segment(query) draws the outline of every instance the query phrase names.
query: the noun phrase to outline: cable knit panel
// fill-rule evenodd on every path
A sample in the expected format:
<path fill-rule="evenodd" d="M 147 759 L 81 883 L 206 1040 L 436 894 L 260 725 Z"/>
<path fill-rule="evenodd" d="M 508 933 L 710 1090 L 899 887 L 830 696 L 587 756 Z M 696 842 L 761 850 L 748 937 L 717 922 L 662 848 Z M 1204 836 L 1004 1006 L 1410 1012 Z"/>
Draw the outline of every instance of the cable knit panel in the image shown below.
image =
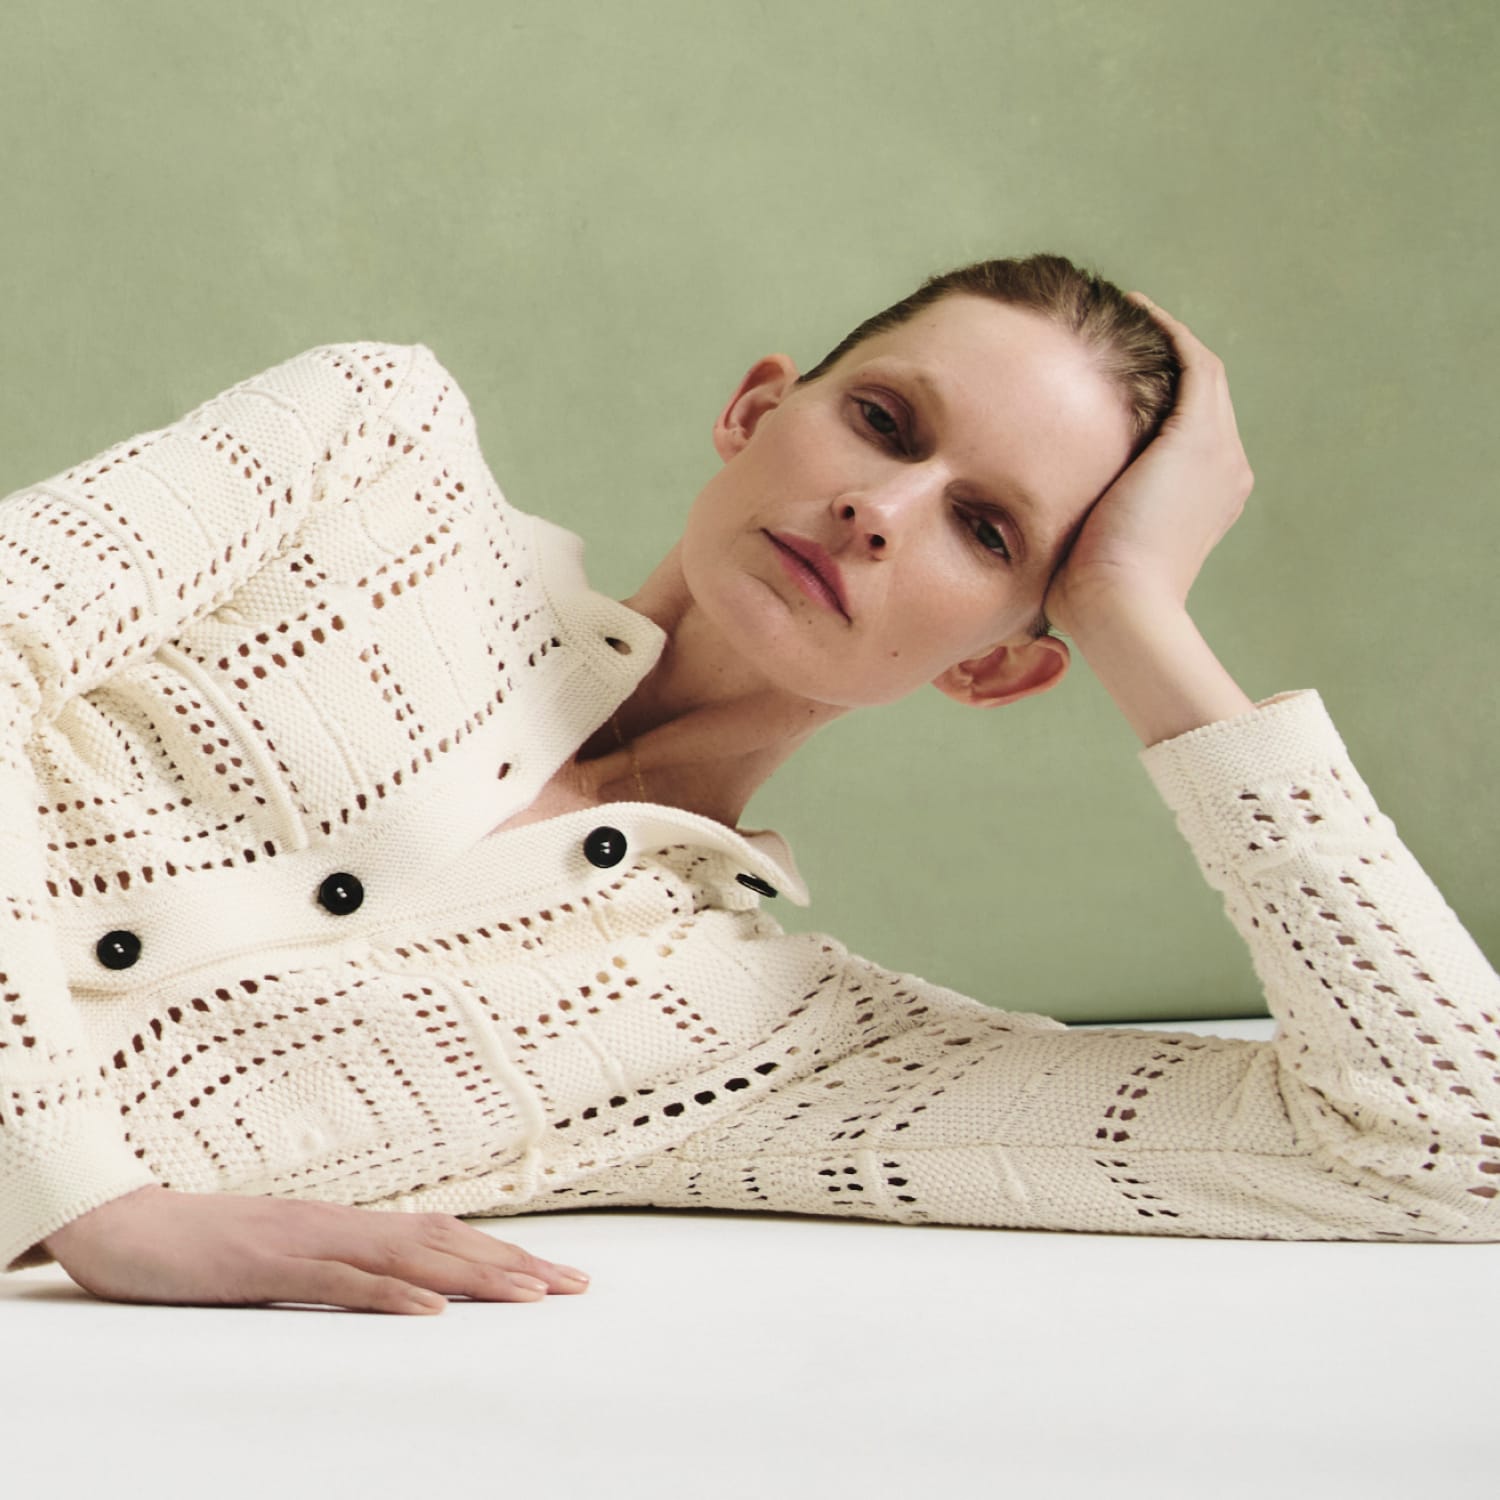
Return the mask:
<path fill-rule="evenodd" d="M 1265 1238 L 1497 1240 L 1500 982 L 1370 799 L 1314 693 L 1291 694 L 1149 750 L 1143 759 L 1250 950 L 1280 1028 L 1267 1045 L 1165 1032 L 1079 1032 L 871 965 L 822 935 L 787 935 L 759 906 L 764 889 L 807 900 L 785 845 L 664 806 L 616 803 L 493 834 L 636 688 L 665 643 L 656 625 L 588 588 L 577 538 L 509 506 L 484 463 L 468 402 L 428 349 L 357 344 L 315 349 L 231 389 L 187 416 L 0 504 L 0 1265 L 43 1262 L 42 1239 L 83 1212 L 146 1183 L 475 1215 L 630 1202 L 806 1212 L 936 1223 Z M 1001 976 L 987 1002 L 1015 1004 Z"/>

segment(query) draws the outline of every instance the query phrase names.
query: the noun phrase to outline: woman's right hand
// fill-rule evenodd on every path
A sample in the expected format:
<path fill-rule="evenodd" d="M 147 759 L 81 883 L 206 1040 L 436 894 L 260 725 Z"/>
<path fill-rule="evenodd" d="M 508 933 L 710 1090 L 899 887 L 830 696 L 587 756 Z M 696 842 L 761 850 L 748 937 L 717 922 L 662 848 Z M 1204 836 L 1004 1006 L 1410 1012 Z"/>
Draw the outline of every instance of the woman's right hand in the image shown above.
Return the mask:
<path fill-rule="evenodd" d="M 183 1193 L 150 1184 L 89 1211 L 49 1236 L 44 1246 L 83 1289 L 110 1301 L 203 1305 L 309 1303 L 388 1313 L 441 1312 L 452 1294 L 487 1301 L 535 1301 L 550 1292 L 575 1293 L 587 1289 L 583 1273 L 532 1256 L 447 1214 L 378 1211 L 324 1203 L 252 1196 Z"/>
<path fill-rule="evenodd" d="M 1184 611 L 1190 590 L 1207 558 L 1240 516 L 1253 489 L 1254 477 L 1241 441 L 1223 362 L 1182 323 L 1137 291 L 1127 297 L 1145 310 L 1170 339 L 1182 367 L 1175 402 L 1155 437 L 1115 479 L 1090 512 L 1048 588 L 1044 608 L 1054 624 L 1074 637 L 1085 624 L 1108 630 L 1110 622 L 1099 617 L 1121 606 Z"/>

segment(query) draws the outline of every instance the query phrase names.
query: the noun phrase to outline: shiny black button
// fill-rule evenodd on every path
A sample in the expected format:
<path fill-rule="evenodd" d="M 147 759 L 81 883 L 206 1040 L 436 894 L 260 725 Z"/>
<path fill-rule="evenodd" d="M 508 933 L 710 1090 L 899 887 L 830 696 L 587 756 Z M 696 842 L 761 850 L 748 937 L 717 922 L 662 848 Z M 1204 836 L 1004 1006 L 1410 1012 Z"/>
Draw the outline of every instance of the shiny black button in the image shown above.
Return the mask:
<path fill-rule="evenodd" d="M 595 866 L 602 869 L 616 866 L 625 858 L 627 847 L 625 835 L 618 829 L 608 826 L 601 826 L 592 830 L 586 837 L 583 847 L 586 858 Z"/>
<path fill-rule="evenodd" d="M 96 945 L 96 956 L 102 965 L 112 970 L 121 970 L 133 966 L 139 958 L 142 946 L 139 937 L 133 932 L 126 930 L 115 930 L 104 935 Z"/>
<path fill-rule="evenodd" d="M 757 893 L 767 897 L 777 897 L 778 891 L 763 879 L 751 873 L 738 873 L 735 878 L 740 884 Z"/>
<path fill-rule="evenodd" d="M 355 876 L 345 872 L 337 872 L 325 878 L 319 886 L 317 899 L 322 906 L 333 915 L 345 915 L 356 911 L 362 904 L 364 897 L 363 885 Z"/>

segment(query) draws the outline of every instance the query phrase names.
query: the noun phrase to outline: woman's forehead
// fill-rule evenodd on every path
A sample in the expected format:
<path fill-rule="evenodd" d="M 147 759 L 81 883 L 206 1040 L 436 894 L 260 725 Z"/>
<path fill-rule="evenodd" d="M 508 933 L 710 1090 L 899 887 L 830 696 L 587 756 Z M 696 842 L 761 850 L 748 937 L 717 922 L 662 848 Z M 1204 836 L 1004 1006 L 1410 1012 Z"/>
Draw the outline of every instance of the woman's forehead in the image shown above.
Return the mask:
<path fill-rule="evenodd" d="M 848 378 L 893 379 L 938 435 L 961 446 L 964 461 L 994 462 L 1029 472 L 1010 475 L 1016 483 L 1042 494 L 1061 488 L 1059 498 L 1073 499 L 1093 476 L 1104 484 L 1127 459 L 1132 440 L 1130 417 L 1124 400 L 1076 336 L 1036 312 L 967 296 L 946 298 L 904 324 L 875 336 L 850 352 Z"/>
<path fill-rule="evenodd" d="M 878 360 L 903 359 L 917 363 L 929 379 L 948 371 L 971 380 L 987 377 L 998 380 L 1034 374 L 1039 362 L 1062 367 L 1072 375 L 1087 373 L 1101 379 L 1083 342 L 1056 322 L 1034 310 L 971 295 L 951 295 L 922 310 L 908 320 L 871 337 L 850 351 L 852 364 L 867 364 Z"/>

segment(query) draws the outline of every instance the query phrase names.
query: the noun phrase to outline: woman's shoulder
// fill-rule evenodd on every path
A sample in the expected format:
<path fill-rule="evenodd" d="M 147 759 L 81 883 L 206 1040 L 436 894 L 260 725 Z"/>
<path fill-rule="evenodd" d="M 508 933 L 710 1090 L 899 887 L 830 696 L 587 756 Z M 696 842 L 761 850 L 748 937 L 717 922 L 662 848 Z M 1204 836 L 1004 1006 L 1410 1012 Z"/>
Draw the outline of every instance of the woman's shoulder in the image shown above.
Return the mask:
<path fill-rule="evenodd" d="M 247 379 L 243 384 L 282 398 L 300 411 L 309 412 L 332 401 L 342 404 L 353 397 L 377 416 L 415 438 L 433 440 L 452 427 L 473 427 L 473 418 L 467 397 L 453 374 L 427 344 L 364 339 L 311 346 Z"/>

